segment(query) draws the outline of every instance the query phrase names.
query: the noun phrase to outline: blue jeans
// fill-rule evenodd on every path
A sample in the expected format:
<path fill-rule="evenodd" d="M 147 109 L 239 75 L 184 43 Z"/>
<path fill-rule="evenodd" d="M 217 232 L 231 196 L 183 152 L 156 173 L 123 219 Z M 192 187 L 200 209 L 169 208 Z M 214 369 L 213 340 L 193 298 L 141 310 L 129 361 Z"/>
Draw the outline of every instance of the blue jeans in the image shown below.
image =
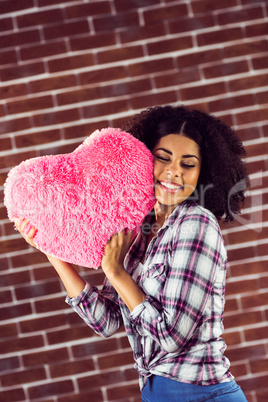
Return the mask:
<path fill-rule="evenodd" d="M 227 382 L 209 386 L 203 386 L 179 382 L 160 376 L 153 375 L 148 378 L 148 382 L 143 389 L 141 394 L 143 402 L 201 402 L 205 401 L 218 402 L 246 402 L 247 400 L 239 385 L 234 380 Z"/>

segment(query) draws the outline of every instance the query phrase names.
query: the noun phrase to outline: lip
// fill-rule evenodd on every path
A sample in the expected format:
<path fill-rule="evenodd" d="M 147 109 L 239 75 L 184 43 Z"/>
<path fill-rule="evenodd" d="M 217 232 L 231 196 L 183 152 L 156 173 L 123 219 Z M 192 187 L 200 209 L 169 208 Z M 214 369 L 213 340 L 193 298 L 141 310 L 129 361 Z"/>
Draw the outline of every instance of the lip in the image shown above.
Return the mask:
<path fill-rule="evenodd" d="M 183 185 L 179 183 L 172 182 L 163 180 L 162 182 L 158 181 L 157 183 L 162 190 L 169 193 L 173 194 L 177 192 L 182 190 L 183 189 Z M 166 183 L 169 184 L 176 186 L 179 186 L 179 188 L 173 189 L 169 188 L 164 185 L 162 185 Z"/>

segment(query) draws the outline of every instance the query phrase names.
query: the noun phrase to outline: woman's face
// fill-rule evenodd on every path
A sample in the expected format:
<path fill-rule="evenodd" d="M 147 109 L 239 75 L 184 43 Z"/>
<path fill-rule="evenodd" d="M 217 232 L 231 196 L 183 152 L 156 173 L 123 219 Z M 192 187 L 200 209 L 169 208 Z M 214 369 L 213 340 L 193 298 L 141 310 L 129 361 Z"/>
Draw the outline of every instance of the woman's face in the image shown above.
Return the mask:
<path fill-rule="evenodd" d="M 192 140 L 180 134 L 170 134 L 161 138 L 154 148 L 152 152 L 154 156 L 154 174 L 155 196 L 158 202 L 164 206 L 173 207 L 172 210 L 179 204 L 188 198 L 193 193 L 196 188 L 201 168 L 201 158 L 199 146 Z"/>

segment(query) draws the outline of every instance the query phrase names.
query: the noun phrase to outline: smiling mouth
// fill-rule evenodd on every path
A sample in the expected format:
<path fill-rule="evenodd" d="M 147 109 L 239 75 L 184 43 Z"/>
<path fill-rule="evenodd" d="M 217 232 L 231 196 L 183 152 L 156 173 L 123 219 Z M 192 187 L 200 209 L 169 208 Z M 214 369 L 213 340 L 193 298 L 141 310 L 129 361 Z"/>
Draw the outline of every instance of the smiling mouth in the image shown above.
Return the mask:
<path fill-rule="evenodd" d="M 166 189 L 174 191 L 181 190 L 183 189 L 183 185 L 176 185 L 172 183 L 168 182 L 159 182 L 160 185 Z"/>

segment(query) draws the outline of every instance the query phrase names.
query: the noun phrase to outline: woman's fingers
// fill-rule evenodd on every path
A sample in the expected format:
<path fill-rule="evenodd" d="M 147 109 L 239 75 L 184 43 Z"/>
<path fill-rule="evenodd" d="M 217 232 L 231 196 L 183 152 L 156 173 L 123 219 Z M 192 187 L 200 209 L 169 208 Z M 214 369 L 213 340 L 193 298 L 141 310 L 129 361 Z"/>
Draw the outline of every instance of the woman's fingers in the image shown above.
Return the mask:
<path fill-rule="evenodd" d="M 34 227 L 31 227 L 27 234 L 25 231 L 26 228 L 30 223 L 29 219 L 25 219 L 21 221 L 21 219 L 19 218 L 15 220 L 15 225 L 18 230 L 26 241 L 31 245 L 36 248 L 37 248 L 33 240 L 34 237 L 37 231 L 38 230 Z"/>

